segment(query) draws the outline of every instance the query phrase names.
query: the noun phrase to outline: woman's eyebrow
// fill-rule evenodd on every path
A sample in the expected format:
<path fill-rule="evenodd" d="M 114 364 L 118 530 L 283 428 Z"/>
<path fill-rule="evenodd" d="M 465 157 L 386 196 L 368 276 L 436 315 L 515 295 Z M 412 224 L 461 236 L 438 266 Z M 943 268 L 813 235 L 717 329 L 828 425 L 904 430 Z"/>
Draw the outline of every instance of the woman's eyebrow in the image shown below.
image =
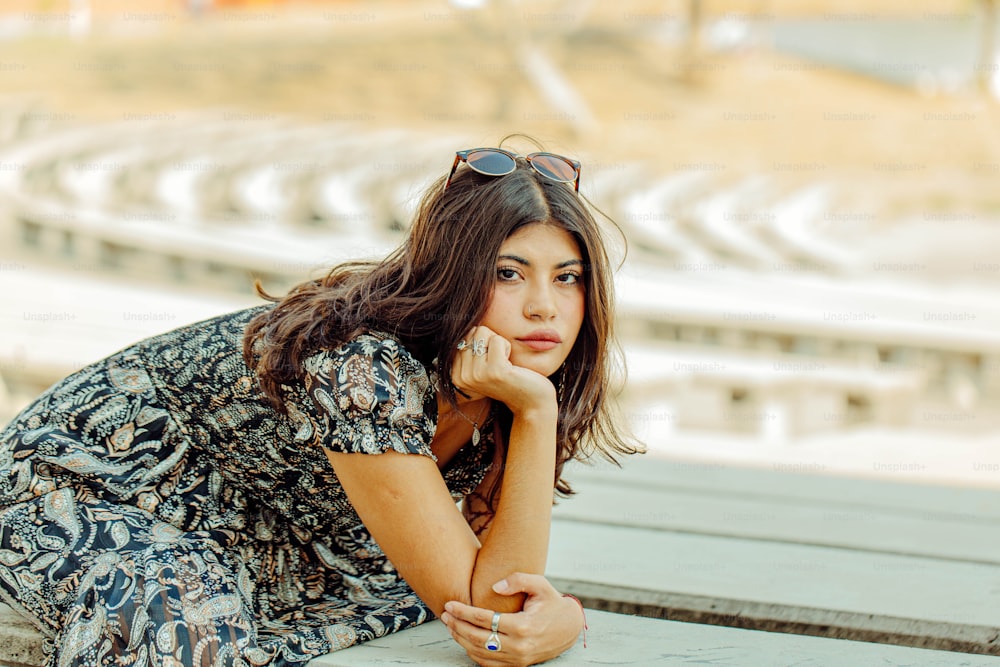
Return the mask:
<path fill-rule="evenodd" d="M 531 266 L 530 261 L 522 257 L 515 255 L 499 255 L 498 259 L 504 259 L 513 261 L 527 267 Z M 565 268 L 569 266 L 583 266 L 584 262 L 580 259 L 576 258 L 564 261 L 555 265 L 554 268 L 558 269 Z"/>
<path fill-rule="evenodd" d="M 530 262 L 526 259 L 519 256 L 513 255 L 500 255 L 497 259 L 502 259 L 511 260 L 515 262 L 519 263 L 525 266 L 531 266 Z"/>
<path fill-rule="evenodd" d="M 584 263 L 582 259 L 571 259 L 558 264 L 554 267 L 558 269 L 565 268 L 571 266 L 584 266 Z"/>

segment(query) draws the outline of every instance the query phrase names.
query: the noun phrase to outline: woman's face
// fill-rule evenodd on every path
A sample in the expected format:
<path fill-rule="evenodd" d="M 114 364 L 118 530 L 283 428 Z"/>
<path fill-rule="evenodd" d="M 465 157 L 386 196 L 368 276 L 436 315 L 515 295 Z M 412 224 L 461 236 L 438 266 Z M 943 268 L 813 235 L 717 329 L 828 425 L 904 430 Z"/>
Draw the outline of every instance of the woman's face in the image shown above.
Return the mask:
<path fill-rule="evenodd" d="M 549 224 L 535 223 L 519 229 L 504 241 L 499 252 L 492 300 L 481 324 L 488 327 L 511 342 L 511 362 L 515 365 L 533 370 L 547 376 L 552 375 L 567 358 L 580 331 L 585 313 L 585 290 L 583 257 L 576 239 L 566 230 Z"/>

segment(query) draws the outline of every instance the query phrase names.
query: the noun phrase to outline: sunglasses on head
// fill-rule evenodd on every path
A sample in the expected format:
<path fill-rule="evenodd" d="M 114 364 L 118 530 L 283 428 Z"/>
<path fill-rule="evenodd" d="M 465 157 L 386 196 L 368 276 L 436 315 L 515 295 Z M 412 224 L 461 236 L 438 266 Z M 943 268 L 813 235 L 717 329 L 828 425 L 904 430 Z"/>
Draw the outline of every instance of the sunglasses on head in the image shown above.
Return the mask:
<path fill-rule="evenodd" d="M 451 172 L 445 185 L 447 189 L 460 163 L 464 162 L 476 172 L 489 176 L 504 176 L 514 172 L 516 168 L 516 158 L 521 157 L 538 173 L 550 179 L 562 183 L 574 183 L 574 190 L 578 192 L 581 169 L 580 162 L 556 154 L 545 152 L 535 152 L 524 157 L 500 148 L 476 148 L 467 150 L 457 151 Z"/>

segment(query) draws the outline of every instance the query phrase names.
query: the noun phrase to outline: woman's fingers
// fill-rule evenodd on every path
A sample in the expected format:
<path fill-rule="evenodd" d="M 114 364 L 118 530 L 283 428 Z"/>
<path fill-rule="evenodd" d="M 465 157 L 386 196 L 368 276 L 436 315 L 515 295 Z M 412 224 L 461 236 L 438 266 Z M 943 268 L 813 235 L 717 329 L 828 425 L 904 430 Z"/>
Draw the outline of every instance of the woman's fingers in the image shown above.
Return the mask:
<path fill-rule="evenodd" d="M 511 365 L 509 360 L 510 343 L 487 327 L 479 326 L 472 329 L 463 339 L 465 343 L 460 350 L 456 350 L 456 355 L 452 368 L 452 384 L 468 394 L 471 392 L 496 397 L 492 391 L 498 385 L 509 381 Z"/>
<path fill-rule="evenodd" d="M 561 654 L 576 643 L 584 619 L 576 602 L 562 596 L 543 575 L 512 573 L 492 587 L 495 592 L 506 595 L 523 593 L 528 595 L 522 612 L 500 614 L 497 633 L 500 644 L 500 651 L 489 651 L 485 646 L 490 637 L 494 611 L 454 601 L 448 601 L 441 619 L 449 629 L 453 638 L 477 664 L 488 666 L 538 664 Z"/>
<path fill-rule="evenodd" d="M 456 350 L 451 372 L 451 383 L 461 395 L 468 399 L 479 399 L 486 395 L 479 389 L 472 374 L 472 369 L 480 359 L 484 361 L 488 350 L 488 341 L 480 334 L 477 338 L 477 331 L 481 327 L 474 327 L 461 339 Z"/>
<path fill-rule="evenodd" d="M 525 593 L 531 596 L 550 594 L 554 596 L 560 595 L 545 576 L 515 572 L 493 586 L 494 591 L 502 595 L 513 595 L 519 593 Z"/>
<path fill-rule="evenodd" d="M 488 630 L 491 626 L 492 619 L 494 611 L 469 605 L 456 601 L 452 601 L 445 605 L 446 610 L 452 617 Z M 500 615 L 502 620 L 504 615 Z"/>
<path fill-rule="evenodd" d="M 442 616 L 442 620 L 448 627 L 452 634 L 462 638 L 472 646 L 485 650 L 485 645 L 492 633 L 488 627 L 484 628 L 478 625 L 456 617 L 450 614 L 446 614 Z M 499 639 L 502 644 L 511 638 L 500 628 L 497 633 Z"/>
<path fill-rule="evenodd" d="M 513 365 L 510 360 L 511 342 L 484 326 L 478 326 L 471 330 L 464 339 L 465 345 L 456 354 L 452 367 L 452 384 L 468 397 L 486 396 L 502 401 L 516 414 L 520 409 L 540 406 L 555 402 L 555 389 L 549 379 L 535 371 Z"/>
<path fill-rule="evenodd" d="M 498 631 L 497 636 L 501 647 L 499 651 L 490 651 L 485 648 L 487 640 L 491 638 L 491 632 L 476 625 L 455 617 L 446 612 L 441 619 L 447 626 L 452 637 L 477 664 L 487 666 L 517 664 L 518 658 L 514 639 L 503 633 L 502 629 Z"/>
<path fill-rule="evenodd" d="M 510 343 L 504 338 L 485 326 L 478 326 L 471 330 L 467 338 L 467 346 L 461 351 L 468 353 L 468 360 L 472 362 L 480 361 L 484 363 L 504 361 L 509 359 Z"/>
<path fill-rule="evenodd" d="M 492 639 L 492 623 L 494 611 L 453 601 L 446 604 L 446 610 L 441 619 L 449 629 L 453 638 L 463 647 L 470 656 L 480 664 L 518 664 L 524 660 L 521 634 L 524 630 L 520 626 L 518 614 L 506 613 L 500 615 L 496 638 L 500 644 L 500 651 L 491 651 L 486 648 L 487 641 Z"/>

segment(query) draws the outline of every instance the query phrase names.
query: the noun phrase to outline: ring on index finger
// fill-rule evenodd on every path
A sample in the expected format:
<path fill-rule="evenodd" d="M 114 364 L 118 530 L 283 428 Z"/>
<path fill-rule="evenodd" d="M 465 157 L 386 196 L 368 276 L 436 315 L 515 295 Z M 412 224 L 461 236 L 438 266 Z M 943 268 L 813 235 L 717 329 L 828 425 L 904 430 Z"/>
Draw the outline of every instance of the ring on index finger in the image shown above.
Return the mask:
<path fill-rule="evenodd" d="M 478 357 L 486 355 L 486 342 L 481 339 L 475 339 L 472 344 L 472 355 Z"/>

